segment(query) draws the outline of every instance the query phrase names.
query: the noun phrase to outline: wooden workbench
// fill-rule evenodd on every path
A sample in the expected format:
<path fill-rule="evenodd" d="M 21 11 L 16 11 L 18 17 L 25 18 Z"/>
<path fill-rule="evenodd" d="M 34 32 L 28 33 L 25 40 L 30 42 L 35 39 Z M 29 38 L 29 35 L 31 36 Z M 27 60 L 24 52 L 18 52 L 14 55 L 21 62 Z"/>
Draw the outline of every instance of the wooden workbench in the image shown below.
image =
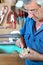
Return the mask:
<path fill-rule="evenodd" d="M 25 63 L 23 59 L 20 59 L 17 53 L 13 53 L 15 54 L 0 54 L 0 65 L 25 65 Z"/>

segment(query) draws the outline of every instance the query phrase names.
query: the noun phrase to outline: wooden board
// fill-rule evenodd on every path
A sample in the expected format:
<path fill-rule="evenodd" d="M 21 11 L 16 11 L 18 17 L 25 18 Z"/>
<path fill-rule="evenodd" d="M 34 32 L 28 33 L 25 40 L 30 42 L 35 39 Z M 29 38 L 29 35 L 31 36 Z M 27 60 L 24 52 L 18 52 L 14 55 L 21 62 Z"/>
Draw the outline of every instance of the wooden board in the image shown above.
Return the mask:
<path fill-rule="evenodd" d="M 18 54 L 0 54 L 0 65 L 25 65 L 24 60 L 19 58 Z"/>

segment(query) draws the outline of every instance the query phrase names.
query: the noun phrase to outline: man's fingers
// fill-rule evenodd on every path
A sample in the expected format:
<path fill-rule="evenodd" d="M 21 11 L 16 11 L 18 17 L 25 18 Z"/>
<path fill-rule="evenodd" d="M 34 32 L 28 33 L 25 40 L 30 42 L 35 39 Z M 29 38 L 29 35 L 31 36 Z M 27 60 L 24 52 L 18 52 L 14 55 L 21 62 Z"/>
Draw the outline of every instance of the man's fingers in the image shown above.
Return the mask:
<path fill-rule="evenodd" d="M 30 48 L 28 46 L 27 49 L 28 53 L 30 53 Z"/>
<path fill-rule="evenodd" d="M 23 58 L 23 55 L 19 54 L 19 57 L 22 58 Z"/>
<path fill-rule="evenodd" d="M 21 48 L 24 48 L 23 44 L 21 42 L 20 44 Z"/>
<path fill-rule="evenodd" d="M 27 49 L 28 50 L 30 50 L 28 46 Z"/>
<path fill-rule="evenodd" d="M 27 58 L 28 56 L 28 54 L 19 54 L 19 57 L 22 58 Z"/>
<path fill-rule="evenodd" d="M 19 40 L 17 40 L 16 43 L 16 45 L 22 48 L 24 47 L 23 43 Z"/>

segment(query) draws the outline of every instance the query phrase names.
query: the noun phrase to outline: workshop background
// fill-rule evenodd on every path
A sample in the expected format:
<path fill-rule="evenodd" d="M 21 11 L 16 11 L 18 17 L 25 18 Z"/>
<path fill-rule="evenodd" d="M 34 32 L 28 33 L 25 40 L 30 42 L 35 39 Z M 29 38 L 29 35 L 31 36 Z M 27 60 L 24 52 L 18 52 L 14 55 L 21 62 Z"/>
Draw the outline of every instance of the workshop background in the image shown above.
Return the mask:
<path fill-rule="evenodd" d="M 0 34 L 11 34 L 12 31 L 19 31 L 22 26 L 24 25 L 25 19 L 25 12 L 21 11 L 21 10 L 16 8 L 15 5 L 17 1 L 18 0 L 0 0 Z M 3 53 L 1 54 L 0 52 L 0 65 L 25 65 L 24 60 L 19 58 L 18 53 L 16 52 L 13 53 L 15 54 L 9 54 Z M 9 41 L 9 38 L 0 38 L 0 41 Z"/>

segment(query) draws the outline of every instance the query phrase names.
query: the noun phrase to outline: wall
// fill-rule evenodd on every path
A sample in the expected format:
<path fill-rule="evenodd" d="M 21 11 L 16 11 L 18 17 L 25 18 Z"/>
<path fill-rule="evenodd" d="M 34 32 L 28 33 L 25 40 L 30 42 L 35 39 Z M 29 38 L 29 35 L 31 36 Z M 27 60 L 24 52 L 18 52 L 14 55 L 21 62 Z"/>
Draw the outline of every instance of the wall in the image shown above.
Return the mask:
<path fill-rule="evenodd" d="M 16 29 L 12 28 L 4 29 L 0 29 L 0 34 L 3 34 L 8 33 L 6 34 L 10 33 L 15 30 L 19 30 L 19 28 L 18 23 Z M 5 0 L 5 3 L 1 3 L 0 6 L 0 11 L 1 9 L 4 5 L 7 5 L 10 11 L 10 8 L 12 4 L 13 6 L 14 1 L 15 0 Z M 6 18 L 7 20 L 7 14 L 3 22 L 5 23 L 2 23 L 2 26 L 6 26 L 6 20 L 7 22 Z M 0 40 L 9 40 L 4 38 L 2 38 L 4 39 L 0 38 Z M 1 25 L 0 24 L 0 26 L 1 26 Z M 9 12 L 9 11 L 8 11 L 8 12 Z"/>

